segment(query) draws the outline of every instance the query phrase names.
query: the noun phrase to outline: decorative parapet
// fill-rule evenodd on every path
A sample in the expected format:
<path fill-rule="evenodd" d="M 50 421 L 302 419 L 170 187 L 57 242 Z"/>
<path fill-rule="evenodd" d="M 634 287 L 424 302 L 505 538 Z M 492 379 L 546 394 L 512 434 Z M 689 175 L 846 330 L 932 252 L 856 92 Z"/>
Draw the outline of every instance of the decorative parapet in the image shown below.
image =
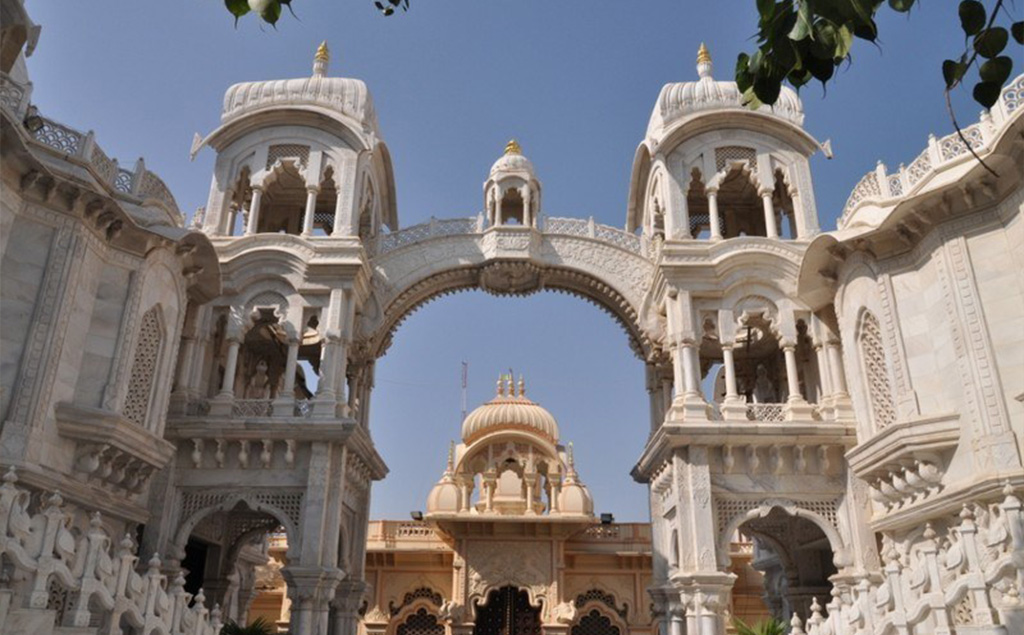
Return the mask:
<path fill-rule="evenodd" d="M 0 588 L 0 633 L 27 623 L 37 625 L 44 632 L 52 632 L 54 627 L 72 627 L 77 632 L 96 632 L 92 624 L 111 624 L 115 630 L 126 625 L 139 632 L 160 632 L 169 635 L 219 635 L 222 626 L 219 605 L 210 610 L 204 606 L 205 598 L 202 589 L 194 597 L 184 590 L 185 580 L 181 569 L 173 580 L 161 572 L 162 561 L 156 553 L 151 557 L 144 572 L 136 571 L 138 560 L 132 538 L 126 534 L 116 546 L 104 530 L 101 515 L 94 512 L 87 530 L 80 536 L 73 532 L 59 493 L 44 498 L 42 509 L 30 514 L 31 493 L 18 487 L 15 471 L 11 467 L 0 486 L 0 556 L 12 569 L 4 579 L 17 580 L 15 587 Z"/>
<path fill-rule="evenodd" d="M 85 133 L 35 113 L 29 103 L 31 84 L 21 85 L 5 74 L 0 73 L 0 107 L 8 111 L 17 122 L 32 120 L 32 128 L 26 127 L 32 139 L 40 145 L 58 153 L 90 170 L 94 177 L 112 192 L 138 205 L 153 203 L 161 206 L 173 217 L 178 226 L 183 226 L 184 219 L 170 190 L 156 174 L 146 169 L 143 160 L 139 159 L 132 170 L 121 167 L 116 159 L 111 159 L 96 143 L 92 131 Z"/>
<path fill-rule="evenodd" d="M 825 618 L 815 600 L 812 606 L 806 635 L 914 633 L 939 632 L 934 624 L 951 625 L 957 633 L 1018 632 L 1024 613 L 1019 588 L 1024 571 L 1024 519 L 1021 502 L 1011 484 L 1007 481 L 1000 500 L 995 497 L 976 497 L 956 511 L 916 522 L 902 531 L 881 531 L 881 555 L 884 562 L 881 579 L 837 577 Z"/>
<path fill-rule="evenodd" d="M 943 489 L 942 481 L 951 455 L 958 445 L 960 438 L 960 421 L 958 413 L 944 416 L 898 422 L 890 425 L 868 440 L 849 450 L 846 457 L 853 472 L 872 487 L 872 498 L 889 512 L 899 510 L 929 498 Z"/>
<path fill-rule="evenodd" d="M 174 452 L 174 446 L 118 414 L 103 410 L 83 407 L 63 402 L 56 405 L 55 412 L 58 432 L 62 437 L 76 441 L 74 471 L 89 480 L 115 490 L 134 494 L 142 491 L 153 473 L 163 468 L 170 460 Z"/>
<path fill-rule="evenodd" d="M 617 228 L 597 223 L 592 219 L 543 217 L 540 224 L 542 234 L 547 235 L 557 235 L 589 238 L 611 244 L 624 250 L 648 258 L 650 251 L 649 242 L 638 236 Z M 459 235 L 481 235 L 487 228 L 484 218 L 481 214 L 475 217 L 452 219 L 435 219 L 381 236 L 377 248 L 377 254 L 381 255 L 400 248 L 435 238 Z"/>
<path fill-rule="evenodd" d="M 840 229 L 846 228 L 856 211 L 867 204 L 887 205 L 921 190 L 935 174 L 955 164 L 974 159 L 967 146 L 956 132 L 940 138 L 929 137 L 927 148 L 908 165 L 902 165 L 895 173 L 888 173 L 886 167 L 880 161 L 873 171 L 866 174 L 853 189 L 844 207 L 843 212 L 837 224 Z M 996 136 L 996 131 L 1013 117 L 1024 104 L 1024 73 L 1003 90 L 1001 97 L 992 110 L 983 113 L 980 121 L 961 130 L 972 150 L 979 154 L 988 149 Z"/>

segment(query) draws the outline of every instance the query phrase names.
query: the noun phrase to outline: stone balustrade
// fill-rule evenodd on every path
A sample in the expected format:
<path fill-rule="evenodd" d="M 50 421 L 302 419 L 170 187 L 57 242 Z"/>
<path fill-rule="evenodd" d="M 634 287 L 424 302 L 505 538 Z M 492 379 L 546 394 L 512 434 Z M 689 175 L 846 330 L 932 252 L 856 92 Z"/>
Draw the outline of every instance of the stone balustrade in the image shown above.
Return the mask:
<path fill-rule="evenodd" d="M 828 635 L 851 632 L 877 634 L 931 632 L 936 624 L 949 625 L 959 632 L 983 632 L 978 625 L 990 625 L 990 632 L 1020 632 L 1024 624 L 1024 605 L 1020 590 L 1024 580 L 1024 522 L 1021 502 L 1008 482 L 1003 489 L 1003 500 L 993 502 L 966 502 L 958 514 L 925 523 L 923 531 L 919 526 L 902 532 L 883 532 L 881 553 L 884 563 L 882 580 L 873 583 L 866 578 L 853 585 L 837 585 L 824 618 L 816 600 L 811 606 L 806 631 L 807 635 Z"/>
<path fill-rule="evenodd" d="M 922 188 L 933 175 L 949 166 L 973 158 L 968 146 L 979 154 L 994 141 L 997 127 L 1010 119 L 1024 104 L 1024 74 L 1021 74 L 1003 90 L 1000 100 L 991 111 L 983 113 L 980 121 L 963 129 L 963 139 L 955 132 L 938 139 L 933 135 L 929 137 L 928 146 L 908 165 L 901 164 L 896 172 L 888 173 L 885 165 L 879 162 L 876 169 L 866 174 L 853 189 L 846 203 L 837 225 L 841 230 L 849 224 L 855 211 L 868 203 L 888 204 L 898 199 L 915 193 Z"/>
<path fill-rule="evenodd" d="M 5 74 L 0 73 L 0 106 L 12 113 L 18 122 L 32 117 L 33 125 L 29 132 L 32 138 L 40 144 L 77 161 L 92 172 L 96 179 L 112 191 L 128 197 L 138 204 L 154 202 L 162 206 L 183 224 L 184 219 L 170 190 L 156 174 L 146 169 L 143 160 L 139 159 L 132 170 L 121 167 L 116 159 L 112 159 L 97 145 L 92 131 L 84 133 L 61 123 L 37 114 L 30 114 L 31 84 L 21 85 Z"/>
<path fill-rule="evenodd" d="M 546 235 L 558 235 L 588 238 L 608 243 L 635 254 L 648 257 L 650 250 L 650 243 L 642 237 L 617 228 L 595 222 L 592 217 L 587 219 L 575 218 L 549 217 L 541 217 L 539 225 L 542 233 Z M 452 219 L 432 219 L 427 222 L 405 228 L 393 233 L 383 235 L 378 241 L 376 253 L 379 255 L 430 239 L 448 236 L 482 234 L 487 228 L 483 213 L 475 217 Z"/>
<path fill-rule="evenodd" d="M 117 635 L 125 624 L 140 632 L 173 635 L 218 635 L 222 626 L 219 606 L 207 610 L 202 589 L 194 597 L 184 590 L 185 579 L 180 571 L 173 579 L 161 572 L 161 558 L 154 554 L 148 561 L 144 571 L 137 571 L 139 561 L 132 538 L 127 535 L 116 545 L 104 529 L 99 513 L 93 513 L 88 529 L 80 534 L 73 532 L 61 496 L 56 493 L 44 498 L 40 511 L 30 513 L 30 493 L 16 486 L 17 477 L 12 467 L 6 474 L 0 487 L 0 557 L 14 568 L 0 588 L 0 633 L 15 635 L 53 631 L 54 627 L 72 627 L 76 632 Z"/>

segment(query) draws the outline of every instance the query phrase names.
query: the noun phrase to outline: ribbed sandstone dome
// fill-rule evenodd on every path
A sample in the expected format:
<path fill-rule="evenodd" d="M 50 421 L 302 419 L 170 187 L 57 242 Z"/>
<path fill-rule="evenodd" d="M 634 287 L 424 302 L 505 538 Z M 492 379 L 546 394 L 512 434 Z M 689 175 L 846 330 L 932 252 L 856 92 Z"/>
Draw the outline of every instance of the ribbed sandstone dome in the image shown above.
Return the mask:
<path fill-rule="evenodd" d="M 502 391 L 493 399 L 472 411 L 463 421 L 461 434 L 464 443 L 468 444 L 488 433 L 503 430 L 523 430 L 536 433 L 552 443 L 557 443 L 559 436 L 558 426 L 554 417 L 544 408 L 525 397 L 521 380 L 519 395 L 513 394 L 511 381 L 507 395 Z"/>

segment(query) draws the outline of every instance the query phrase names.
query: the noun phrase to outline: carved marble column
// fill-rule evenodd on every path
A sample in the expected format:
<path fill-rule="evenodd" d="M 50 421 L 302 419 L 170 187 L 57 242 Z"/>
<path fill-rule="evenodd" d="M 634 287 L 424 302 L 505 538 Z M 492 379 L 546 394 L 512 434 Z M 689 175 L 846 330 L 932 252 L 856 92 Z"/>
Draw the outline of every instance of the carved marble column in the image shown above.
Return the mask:
<path fill-rule="evenodd" d="M 721 409 L 724 420 L 746 420 L 746 409 L 745 398 L 738 394 L 735 367 L 733 345 L 728 343 L 722 343 L 723 364 L 725 371 L 726 394 Z"/>
<path fill-rule="evenodd" d="M 227 399 L 229 400 L 234 398 L 234 386 L 237 370 L 237 364 L 240 345 L 240 340 L 236 337 L 232 337 L 228 339 L 228 348 L 223 379 L 221 389 L 218 395 L 218 399 Z"/>
<path fill-rule="evenodd" d="M 336 196 L 333 226 L 331 236 L 335 237 L 345 235 L 342 227 L 344 219 L 345 197 L 342 191 L 339 190 Z"/>
<path fill-rule="evenodd" d="M 802 420 L 808 420 L 812 419 L 813 408 L 803 397 L 800 392 L 798 369 L 795 344 L 790 341 L 783 341 L 782 346 L 785 362 L 788 395 L 785 408 L 785 416 L 787 421 Z"/>
<path fill-rule="evenodd" d="M 307 193 L 303 221 L 302 236 L 307 237 L 311 236 L 313 232 L 316 201 L 318 190 L 317 186 L 307 186 Z"/>
<path fill-rule="evenodd" d="M 722 235 L 718 205 L 717 194 L 718 190 L 714 188 L 707 188 L 706 192 L 708 203 L 711 240 L 722 240 Z"/>
<path fill-rule="evenodd" d="M 676 394 L 673 402 L 672 411 L 673 418 L 685 420 L 708 420 L 710 408 L 700 392 L 699 381 L 699 365 L 697 345 L 693 339 L 685 338 L 677 346 L 673 353 L 676 376 Z M 681 373 L 683 382 L 678 381 Z"/>
<path fill-rule="evenodd" d="M 299 350 L 301 342 L 301 335 L 297 337 L 293 335 L 288 341 L 288 348 L 281 389 L 276 397 L 274 406 L 276 415 L 291 413 L 295 403 L 295 380 Z"/>
<path fill-rule="evenodd" d="M 851 399 L 848 391 L 839 340 L 835 338 L 829 338 L 826 342 L 825 346 L 828 363 L 828 369 L 832 390 L 832 403 L 836 420 L 853 420 L 855 416 Z"/>
<path fill-rule="evenodd" d="M 252 235 L 257 233 L 258 227 L 262 194 L 262 186 L 252 186 L 252 194 L 247 222 L 246 235 Z"/>
<path fill-rule="evenodd" d="M 760 193 L 763 204 L 765 225 L 766 229 L 766 236 L 769 238 L 778 238 L 779 235 L 776 220 L 774 207 L 772 199 L 772 190 L 762 190 Z"/>

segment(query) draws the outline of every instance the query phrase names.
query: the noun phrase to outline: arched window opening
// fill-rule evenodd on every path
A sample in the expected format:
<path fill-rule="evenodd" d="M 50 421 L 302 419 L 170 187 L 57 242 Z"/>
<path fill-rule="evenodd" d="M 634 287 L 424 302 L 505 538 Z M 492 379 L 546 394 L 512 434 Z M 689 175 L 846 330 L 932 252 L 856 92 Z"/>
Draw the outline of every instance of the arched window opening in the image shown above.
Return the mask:
<path fill-rule="evenodd" d="M 181 563 L 185 579 L 185 590 L 193 595 L 203 588 L 208 606 L 219 605 L 224 619 L 244 624 L 262 617 L 280 630 L 288 625 L 290 604 L 287 599 L 287 585 L 281 571 L 288 566 L 287 549 L 287 535 L 280 519 L 269 513 L 256 510 L 243 500 L 230 508 L 212 511 L 198 521 L 187 536 L 180 538 L 185 556 Z M 234 452 L 229 451 L 226 460 L 235 464 Z"/>
<path fill-rule="evenodd" d="M 741 236 L 767 236 L 762 200 L 753 181 L 749 166 L 739 166 L 734 164 L 721 181 L 718 190 L 718 207 L 721 218 L 723 239 Z"/>
<path fill-rule="evenodd" d="M 818 360 L 806 320 L 801 319 L 796 322 L 797 331 L 796 356 L 798 371 L 798 379 L 802 398 L 811 403 L 818 403 L 824 395 Z"/>
<path fill-rule="evenodd" d="M 303 219 L 307 196 L 306 182 L 298 164 L 293 161 L 288 161 L 277 167 L 265 183 L 258 213 L 259 216 L 256 229 L 257 233 L 284 233 L 296 235 L 301 234 L 303 227 Z"/>
<path fill-rule="evenodd" d="M 575 625 L 571 628 L 571 635 L 620 635 L 620 629 L 612 623 L 612 620 L 595 608 L 580 617 Z"/>
<path fill-rule="evenodd" d="M 237 237 L 245 234 L 248 210 L 251 203 L 252 191 L 250 184 L 251 173 L 248 166 L 244 166 L 241 170 L 232 189 L 232 194 L 227 203 L 227 214 L 225 232 L 228 236 Z"/>
<path fill-rule="evenodd" d="M 234 393 L 237 397 L 248 400 L 269 400 L 277 397 L 283 383 L 283 375 L 287 358 L 287 337 L 272 309 L 258 309 L 258 316 L 243 338 L 235 380 Z"/>
<path fill-rule="evenodd" d="M 690 224 L 690 235 L 699 239 L 706 239 L 710 237 L 710 221 L 708 200 L 704 182 L 700 169 L 694 168 L 691 173 L 690 183 L 686 195 Z"/>
<path fill-rule="evenodd" d="M 679 568 L 680 564 L 679 534 L 677 529 L 673 529 L 670 536 L 670 541 L 669 550 L 670 558 L 669 565 L 671 569 L 675 570 Z"/>
<path fill-rule="evenodd" d="M 304 400 L 312 398 L 318 389 L 320 374 L 320 366 L 323 349 L 323 339 L 319 331 L 319 316 L 314 314 L 306 321 L 301 338 L 294 387 L 294 398 Z"/>
<path fill-rule="evenodd" d="M 791 515 L 776 506 L 765 517 L 749 520 L 740 526 L 738 535 L 753 543 L 746 561 L 736 549 L 730 549 L 731 568 L 739 576 L 733 590 L 733 615 L 748 623 L 755 622 L 769 615 L 788 623 L 794 612 L 806 623 L 813 600 L 830 597 L 832 585 L 828 578 L 837 573 L 831 544 L 826 534 L 817 524 L 805 518 Z M 759 599 L 756 594 L 759 586 L 761 594 Z"/>
<path fill-rule="evenodd" d="M 260 618 L 275 626 L 278 633 L 287 632 L 290 620 L 290 609 L 291 603 L 288 597 L 287 584 L 281 572 L 287 565 L 287 536 L 284 531 L 279 529 L 270 533 L 266 537 L 265 551 L 266 557 L 265 562 L 256 565 L 253 574 L 255 595 L 250 605 L 244 620 L 235 620 L 239 623 L 250 623 Z M 244 607 L 245 603 L 239 602 Z"/>
<path fill-rule="evenodd" d="M 374 208 L 376 204 L 376 195 L 372 181 L 367 175 L 363 188 L 362 196 L 359 208 L 359 224 L 358 233 L 360 238 L 364 241 L 369 241 L 377 235 L 379 229 L 374 214 Z"/>
<path fill-rule="evenodd" d="M 517 188 L 509 188 L 502 196 L 500 207 L 501 213 L 501 224 L 508 225 L 521 225 L 525 224 L 524 208 L 524 202 L 522 196 Z"/>
<path fill-rule="evenodd" d="M 130 377 L 123 410 L 124 418 L 142 427 L 149 427 L 149 413 L 154 390 L 154 380 L 159 362 L 162 344 L 162 330 L 160 325 L 159 308 L 154 306 L 143 315 L 136 343 Z"/>
<path fill-rule="evenodd" d="M 335 185 L 334 172 L 333 166 L 327 166 L 317 192 L 314 210 L 314 218 L 312 232 L 312 236 L 330 236 L 334 230 L 335 211 L 338 193 Z"/>
<path fill-rule="evenodd" d="M 414 613 L 410 614 L 406 620 L 396 628 L 396 635 L 444 635 L 445 631 L 445 625 L 439 622 L 437 616 L 428 612 L 426 608 L 420 608 Z"/>
<path fill-rule="evenodd" d="M 772 197 L 773 206 L 779 238 L 792 239 L 798 238 L 795 214 L 795 204 L 781 167 L 774 172 L 774 191 Z"/>
<path fill-rule="evenodd" d="M 888 371 L 888 361 L 883 341 L 881 328 L 877 319 L 871 312 L 865 311 L 862 317 L 859 332 L 859 342 L 862 366 L 865 377 L 875 430 L 881 430 L 896 421 L 896 413 Z"/>

